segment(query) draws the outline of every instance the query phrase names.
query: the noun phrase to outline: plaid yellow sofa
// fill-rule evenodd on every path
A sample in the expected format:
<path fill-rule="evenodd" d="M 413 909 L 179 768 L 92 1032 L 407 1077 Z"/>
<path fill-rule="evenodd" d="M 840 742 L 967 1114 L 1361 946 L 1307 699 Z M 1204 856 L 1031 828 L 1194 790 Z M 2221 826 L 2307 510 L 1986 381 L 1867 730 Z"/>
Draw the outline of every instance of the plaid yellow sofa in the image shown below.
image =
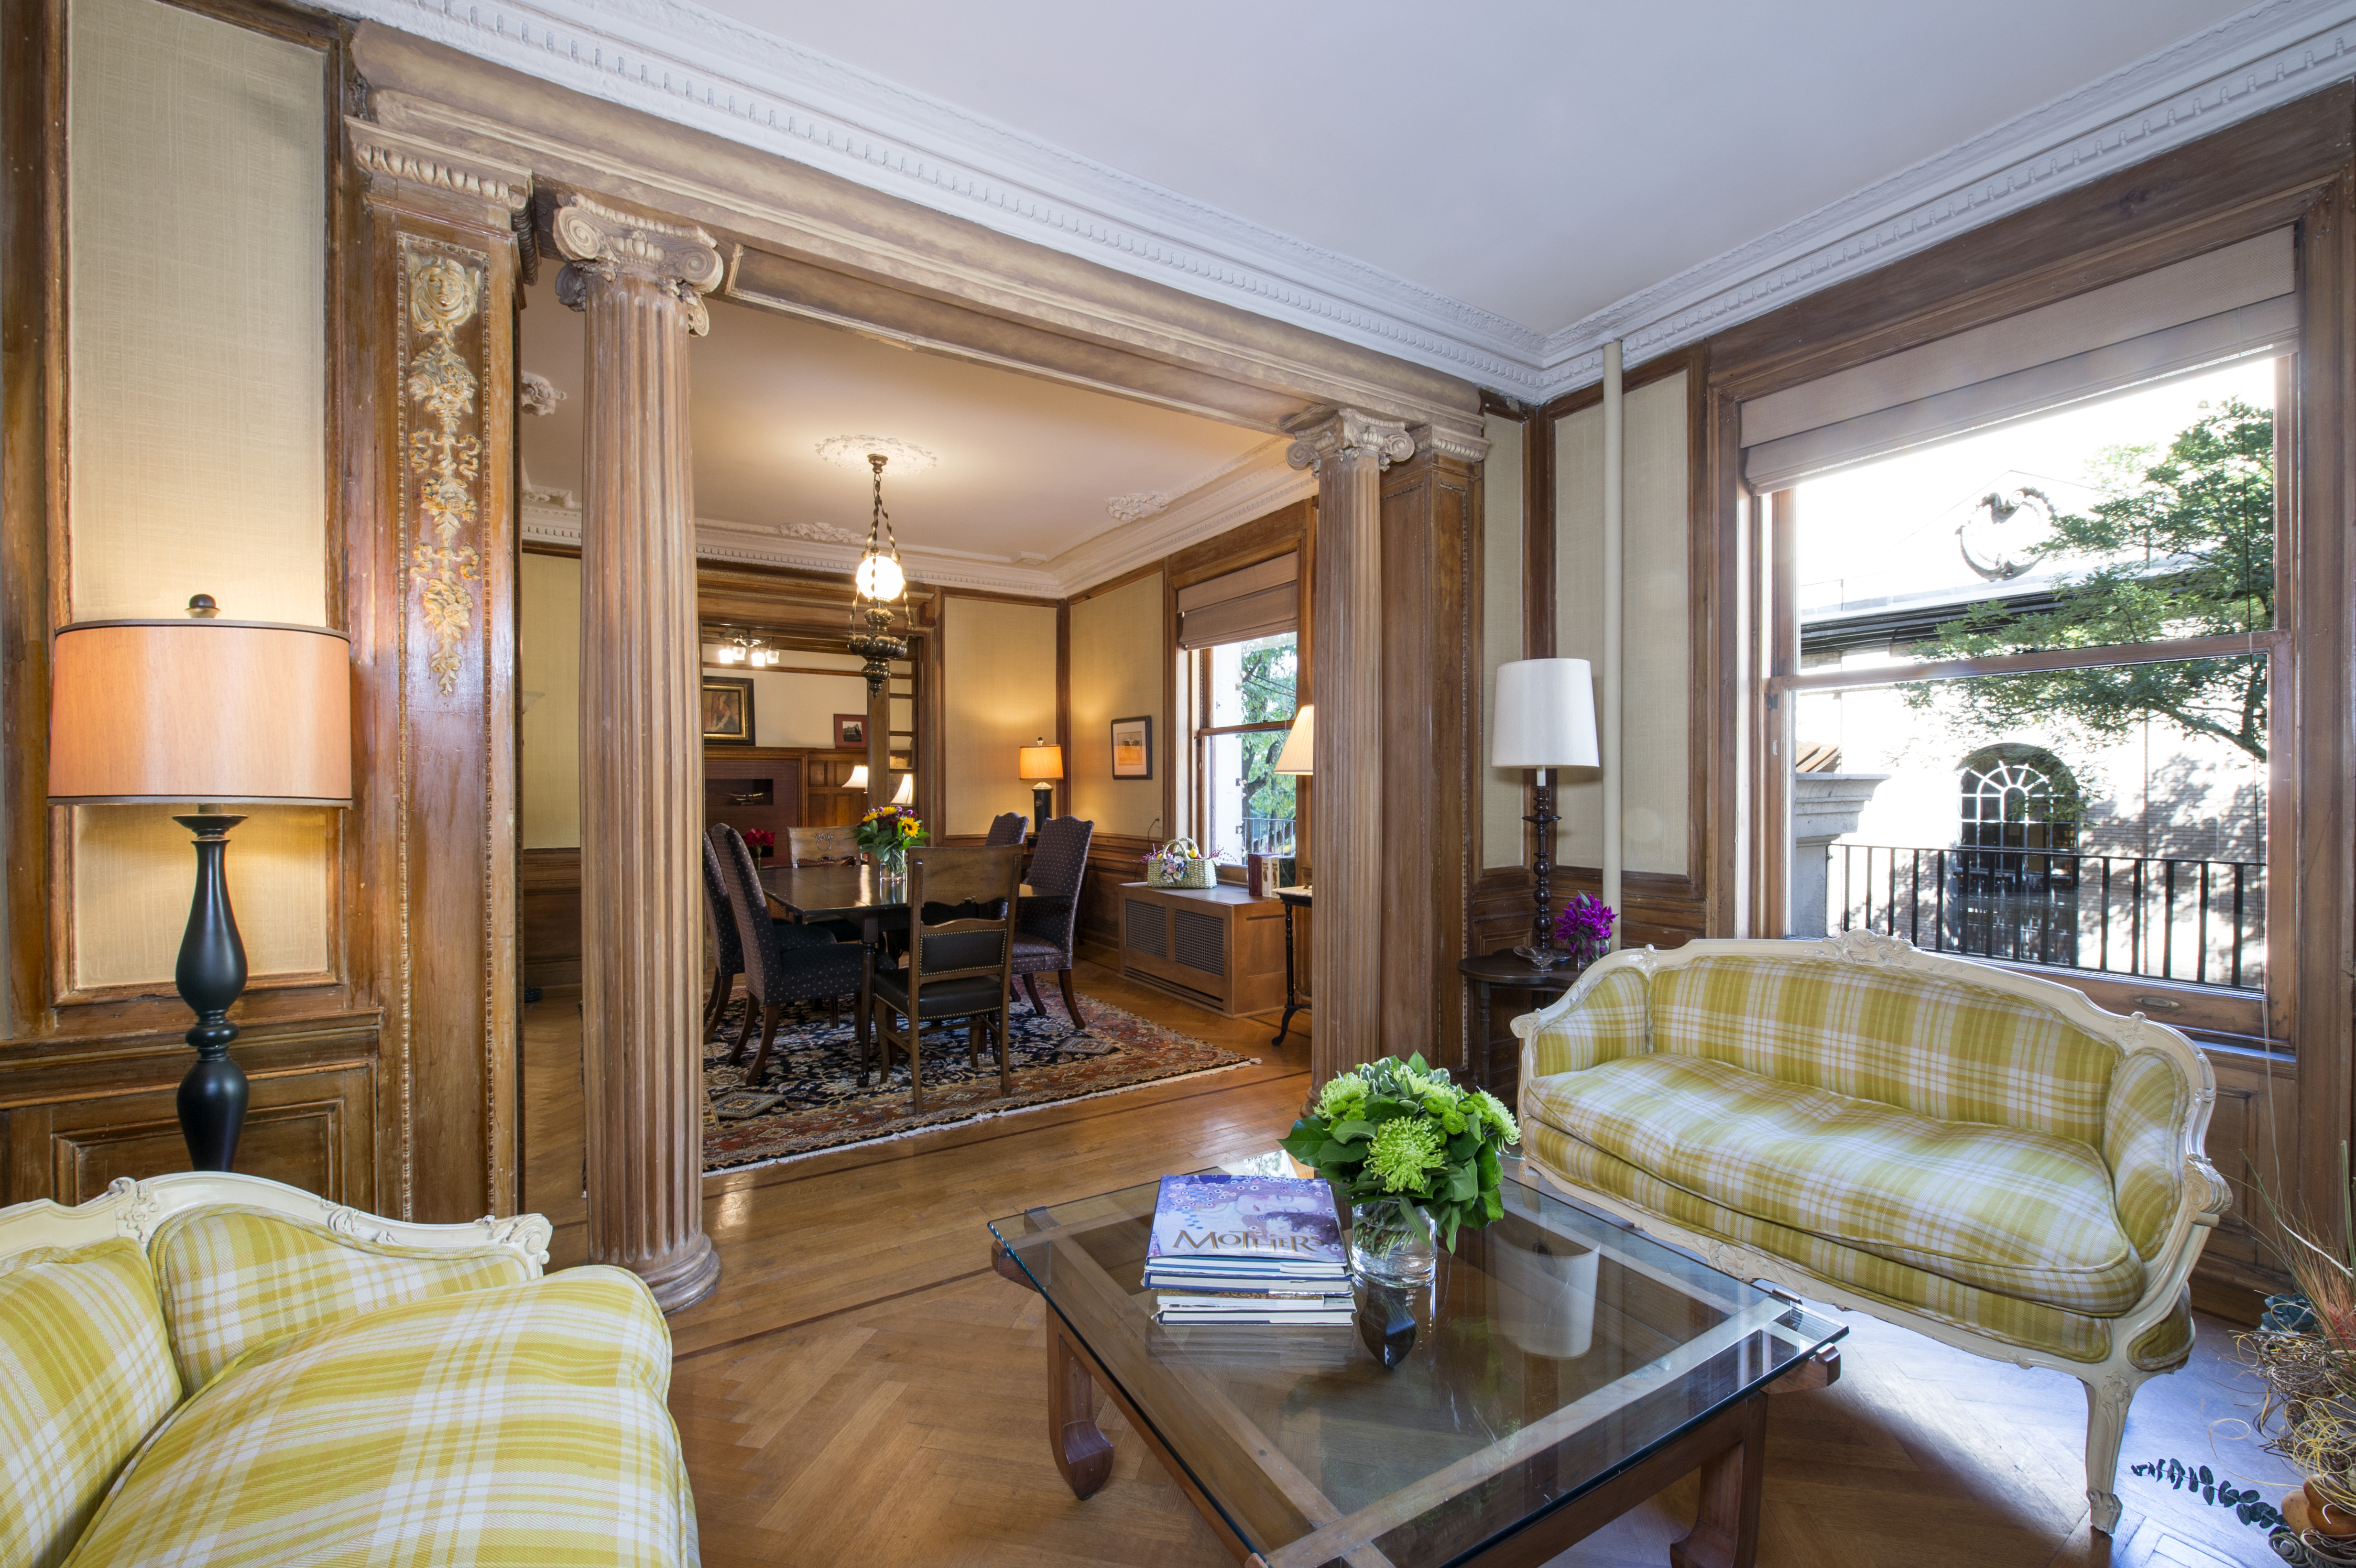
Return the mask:
<path fill-rule="evenodd" d="M 666 1408 L 671 1344 L 646 1286 L 625 1270 L 584 1267 L 542 1278 L 550 1226 L 536 1214 L 467 1225 L 412 1225 L 359 1212 L 273 1181 L 231 1174 L 184 1173 L 113 1186 L 106 1196 L 71 1210 L 43 1201 L 0 1209 L 0 1568 L 368 1564 L 396 1568 L 551 1563 L 668 1568 L 698 1563 L 695 1516 L 677 1435 Z"/>
<path fill-rule="evenodd" d="M 2216 1089 L 2210 1063 L 2180 1031 L 2099 1009 L 2075 989 L 1984 965 L 1919 952 L 1901 940 L 1853 932 L 1826 942 L 1703 941 L 1669 952 L 1621 952 L 1597 964 L 1556 1004 L 1513 1022 L 1521 1044 L 1520 1110 L 1526 1163 L 1581 1200 L 1697 1253 L 1718 1268 L 1877 1316 L 1983 1355 L 2064 1371 L 2083 1381 L 2090 1406 L 2085 1469 L 2094 1526 L 2107 1532 L 2120 1515 L 2112 1487 L 2127 1405 L 2143 1379 L 2183 1364 L 2192 1341 L 2188 1276 L 2228 1194 L 2201 1149 Z"/>

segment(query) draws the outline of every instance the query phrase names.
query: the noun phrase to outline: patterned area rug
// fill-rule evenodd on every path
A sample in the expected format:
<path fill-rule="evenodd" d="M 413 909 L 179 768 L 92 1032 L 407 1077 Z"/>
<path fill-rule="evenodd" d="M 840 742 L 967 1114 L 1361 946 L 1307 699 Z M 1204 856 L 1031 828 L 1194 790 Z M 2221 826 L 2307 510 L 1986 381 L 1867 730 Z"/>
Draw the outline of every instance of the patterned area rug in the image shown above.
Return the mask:
<path fill-rule="evenodd" d="M 960 1022 L 923 1037 L 926 1110 L 912 1111 L 908 1063 L 897 1054 L 889 1082 L 861 1086 L 859 1051 L 848 1007 L 841 1023 L 830 1025 L 821 1007 L 805 1022 L 782 1022 L 760 1083 L 744 1083 L 758 1040 L 748 1043 L 741 1067 L 726 1061 L 748 1003 L 734 1001 L 704 1050 L 704 1083 L 713 1115 L 705 1122 L 703 1168 L 707 1174 L 752 1167 L 821 1148 L 881 1138 L 1039 1104 L 1087 1097 L 1256 1061 L 1161 1026 L 1091 997 L 1080 997 L 1086 1030 L 1075 1030 L 1055 996 L 1043 1019 L 1022 999 L 1012 1007 L 1012 1096 L 1001 1096 L 995 1053 L 985 1048 L 978 1068 L 969 1066 L 965 1027 Z"/>

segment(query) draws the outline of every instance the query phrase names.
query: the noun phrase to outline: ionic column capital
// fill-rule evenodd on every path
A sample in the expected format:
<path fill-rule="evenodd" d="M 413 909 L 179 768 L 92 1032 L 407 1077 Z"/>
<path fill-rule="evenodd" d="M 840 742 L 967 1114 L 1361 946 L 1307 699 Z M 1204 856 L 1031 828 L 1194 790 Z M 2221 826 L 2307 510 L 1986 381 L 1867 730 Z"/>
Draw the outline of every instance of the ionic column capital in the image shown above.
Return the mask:
<path fill-rule="evenodd" d="M 1388 420 L 1347 408 L 1334 411 L 1312 423 L 1295 429 L 1286 457 L 1290 468 L 1321 471 L 1324 461 L 1331 456 L 1374 459 L 1378 471 L 1414 455 L 1416 444 L 1403 421 Z"/>
<path fill-rule="evenodd" d="M 708 329 L 709 317 L 701 296 L 719 285 L 725 269 L 714 240 L 698 226 L 670 224 L 616 210 L 578 194 L 563 197 L 551 211 L 549 228 L 554 248 L 568 260 L 555 282 L 560 301 L 577 311 L 584 305 L 589 279 L 637 279 L 675 293 L 688 308 L 688 330 L 699 336 Z"/>

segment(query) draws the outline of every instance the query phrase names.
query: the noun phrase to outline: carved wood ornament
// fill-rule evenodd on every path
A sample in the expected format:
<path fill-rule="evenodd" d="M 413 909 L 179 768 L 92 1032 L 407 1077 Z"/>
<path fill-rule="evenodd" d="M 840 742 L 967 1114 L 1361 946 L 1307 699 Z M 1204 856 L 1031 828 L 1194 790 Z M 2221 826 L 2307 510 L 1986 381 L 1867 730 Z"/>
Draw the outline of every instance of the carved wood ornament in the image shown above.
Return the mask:
<path fill-rule="evenodd" d="M 481 253 L 406 235 L 402 237 L 402 352 L 404 374 L 401 450 L 414 488 L 415 509 L 406 568 L 417 585 L 421 621 L 434 646 L 428 663 L 444 697 L 455 694 L 461 666 L 461 646 L 475 620 L 475 588 L 481 559 L 472 539 L 479 522 L 478 482 L 482 448 L 476 407 L 479 380 L 453 341 L 479 311 L 485 258 Z M 412 404 L 422 417 L 412 427 Z"/>

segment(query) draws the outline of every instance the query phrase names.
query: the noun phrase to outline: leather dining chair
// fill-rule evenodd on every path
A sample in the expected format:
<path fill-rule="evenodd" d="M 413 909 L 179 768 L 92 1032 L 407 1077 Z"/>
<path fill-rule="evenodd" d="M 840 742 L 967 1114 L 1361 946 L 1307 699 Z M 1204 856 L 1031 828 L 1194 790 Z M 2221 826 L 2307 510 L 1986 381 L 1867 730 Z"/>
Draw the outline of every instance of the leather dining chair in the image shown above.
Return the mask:
<path fill-rule="evenodd" d="M 866 948 L 772 917 L 751 850 L 734 827 L 721 823 L 709 830 L 722 864 L 723 878 L 743 951 L 748 1006 L 746 1022 L 729 1055 L 731 1065 L 740 1061 L 752 1029 L 754 1009 L 760 1012 L 760 1044 L 744 1083 L 749 1086 L 759 1084 L 785 1008 L 795 1002 L 838 998 L 861 992 Z M 861 1015 L 860 1047 L 863 1064 L 868 1050 L 863 1010 Z"/>
<path fill-rule="evenodd" d="M 1020 814 L 1011 812 L 995 816 L 987 831 L 986 845 L 993 847 L 1022 844 L 1026 833 L 1028 819 Z"/>
<path fill-rule="evenodd" d="M 1015 899 L 1021 880 L 1023 851 L 1019 847 L 923 847 L 908 850 L 910 937 L 905 967 L 877 968 L 871 950 L 862 1007 L 887 1081 L 895 1047 L 909 1058 L 913 1111 L 923 1110 L 920 1035 L 924 1024 L 967 1019 L 969 1065 L 978 1067 L 980 1044 L 985 1030 L 996 1038 L 1001 1095 L 1011 1094 L 1009 1011 Z M 982 912 L 969 916 L 969 905 Z"/>
<path fill-rule="evenodd" d="M 1012 967 L 1022 978 L 1035 1013 L 1046 1016 L 1035 978 L 1042 973 L 1056 972 L 1075 1029 L 1086 1029 L 1073 984 L 1074 947 L 1076 910 L 1093 834 L 1093 822 L 1066 816 L 1050 819 L 1039 833 L 1027 880 L 1033 893 L 1021 899 L 1017 919 Z"/>

